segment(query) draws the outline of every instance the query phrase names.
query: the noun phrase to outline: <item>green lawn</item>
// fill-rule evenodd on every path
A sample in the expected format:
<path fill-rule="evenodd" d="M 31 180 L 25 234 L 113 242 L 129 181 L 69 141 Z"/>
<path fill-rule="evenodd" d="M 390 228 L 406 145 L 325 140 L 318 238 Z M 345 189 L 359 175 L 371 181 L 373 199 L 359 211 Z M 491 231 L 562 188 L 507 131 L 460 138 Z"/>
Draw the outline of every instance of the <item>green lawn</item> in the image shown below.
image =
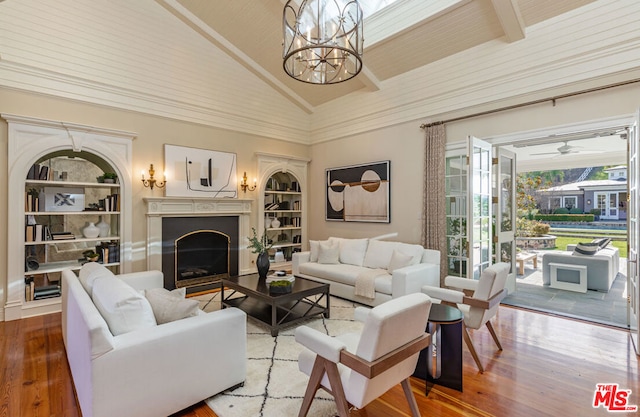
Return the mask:
<path fill-rule="evenodd" d="M 555 250 L 566 250 L 567 244 L 576 244 L 580 242 L 589 242 L 593 238 L 568 237 L 558 236 L 556 240 L 556 246 Z M 611 245 L 619 249 L 620 257 L 627 258 L 627 241 L 622 241 L 616 240 L 611 242 Z"/>

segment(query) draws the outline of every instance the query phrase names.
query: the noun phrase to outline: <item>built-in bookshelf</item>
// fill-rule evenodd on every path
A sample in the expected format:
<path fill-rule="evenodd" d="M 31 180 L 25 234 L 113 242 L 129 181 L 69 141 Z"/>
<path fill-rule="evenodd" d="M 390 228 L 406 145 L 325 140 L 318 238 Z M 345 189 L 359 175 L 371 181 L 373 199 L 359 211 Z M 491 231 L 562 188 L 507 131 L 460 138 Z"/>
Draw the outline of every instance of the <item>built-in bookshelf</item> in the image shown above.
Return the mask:
<path fill-rule="evenodd" d="M 120 259 L 119 212 L 119 185 L 115 180 L 111 183 L 100 183 L 104 173 L 101 167 L 71 151 L 44 156 L 29 169 L 25 183 L 25 251 L 25 302 L 61 296 L 60 275 L 63 269 L 79 270 L 85 262 L 100 262 L 117 273 Z M 84 230 L 93 227 L 94 234 Z"/>
<path fill-rule="evenodd" d="M 101 262 L 116 273 L 131 272 L 131 142 L 135 135 L 131 133 L 91 126 L 5 114 L 1 117 L 8 122 L 8 157 L 10 161 L 8 185 L 8 218 L 13 219 L 8 225 L 8 240 L 6 274 L 7 284 L 6 303 L 1 311 L 4 321 L 61 311 L 61 272 L 66 269 L 79 270 L 85 262 Z"/>
<path fill-rule="evenodd" d="M 259 172 L 261 180 L 259 211 L 261 217 L 259 221 L 260 228 L 266 230 L 267 236 L 273 245 L 270 251 L 271 269 L 289 269 L 293 253 L 304 250 L 306 246 L 306 180 L 308 160 L 264 154 L 258 154 L 259 160 Z"/>

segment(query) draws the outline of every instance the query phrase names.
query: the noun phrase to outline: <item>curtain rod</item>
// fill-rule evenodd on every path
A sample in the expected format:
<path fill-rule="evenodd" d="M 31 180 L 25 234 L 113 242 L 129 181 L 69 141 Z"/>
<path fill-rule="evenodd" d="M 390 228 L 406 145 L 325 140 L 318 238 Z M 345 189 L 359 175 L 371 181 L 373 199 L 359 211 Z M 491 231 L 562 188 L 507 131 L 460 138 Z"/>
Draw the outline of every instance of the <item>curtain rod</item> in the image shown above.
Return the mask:
<path fill-rule="evenodd" d="M 491 114 L 519 108 L 551 101 L 554 107 L 557 100 L 584 94 L 595 92 L 636 83 L 640 82 L 640 79 L 635 79 L 627 81 L 599 87 L 595 87 L 590 89 L 580 91 L 537 100 L 527 102 L 504 107 L 500 108 L 458 117 L 446 120 L 434 122 L 426 124 L 421 124 L 419 128 L 423 129 L 441 124 L 449 123 L 467 119 Z"/>

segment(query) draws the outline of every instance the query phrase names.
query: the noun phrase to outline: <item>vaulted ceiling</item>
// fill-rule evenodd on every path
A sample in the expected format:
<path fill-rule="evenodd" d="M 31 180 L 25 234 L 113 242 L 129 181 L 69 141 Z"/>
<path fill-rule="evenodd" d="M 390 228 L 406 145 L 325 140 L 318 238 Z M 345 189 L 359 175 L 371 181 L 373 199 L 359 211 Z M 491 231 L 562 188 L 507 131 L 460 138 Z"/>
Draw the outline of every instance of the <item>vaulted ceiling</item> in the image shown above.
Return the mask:
<path fill-rule="evenodd" d="M 375 91 L 382 88 L 382 82 L 489 41 L 500 39 L 507 43 L 518 42 L 526 37 L 528 27 L 590 3 L 595 0 L 399 0 L 365 20 L 364 31 L 365 46 L 364 57 L 364 70 L 354 79 L 339 84 L 328 86 L 311 85 L 294 80 L 285 74 L 282 67 L 282 12 L 286 0 L 156 0 L 182 21 L 300 106 L 309 109 L 358 90 Z"/>

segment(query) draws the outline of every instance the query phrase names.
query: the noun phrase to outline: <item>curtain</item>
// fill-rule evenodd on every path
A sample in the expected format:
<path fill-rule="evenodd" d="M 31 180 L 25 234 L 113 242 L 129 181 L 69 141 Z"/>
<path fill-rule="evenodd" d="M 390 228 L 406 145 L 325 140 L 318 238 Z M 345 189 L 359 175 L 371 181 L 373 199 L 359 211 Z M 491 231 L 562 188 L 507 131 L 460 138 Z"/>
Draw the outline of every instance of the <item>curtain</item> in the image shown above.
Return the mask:
<path fill-rule="evenodd" d="M 441 255 L 440 267 L 441 285 L 447 271 L 446 224 L 445 201 L 445 147 L 446 141 L 445 126 L 442 122 L 424 126 L 426 134 L 425 141 L 425 155 L 423 188 L 422 235 L 422 244 L 425 248 L 439 250 Z"/>

